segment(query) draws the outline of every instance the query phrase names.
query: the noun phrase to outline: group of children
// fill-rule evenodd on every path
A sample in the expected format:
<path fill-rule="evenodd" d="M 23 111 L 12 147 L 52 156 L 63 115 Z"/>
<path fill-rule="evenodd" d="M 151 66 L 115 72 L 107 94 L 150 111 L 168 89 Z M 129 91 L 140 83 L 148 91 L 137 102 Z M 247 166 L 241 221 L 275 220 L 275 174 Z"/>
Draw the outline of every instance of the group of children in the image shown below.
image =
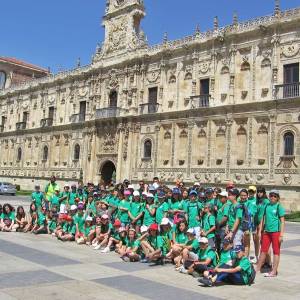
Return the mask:
<path fill-rule="evenodd" d="M 284 210 L 279 201 L 279 191 L 271 190 L 268 198 L 264 188 L 251 186 L 247 189 L 237 190 L 231 182 L 224 191 L 218 188 L 203 188 L 197 183 L 189 188 L 179 185 L 171 189 L 161 184 L 155 177 L 153 184 L 149 186 L 140 181 L 138 190 L 127 181 L 120 185 L 104 187 L 96 187 L 91 184 L 84 186 L 65 186 L 61 192 L 56 182 L 51 182 L 52 193 L 47 189 L 43 193 L 37 185 L 32 195 L 32 201 L 28 215 L 20 205 L 15 213 L 14 208 L 7 204 L 3 206 L 0 218 L 0 230 L 28 232 L 36 234 L 50 234 L 62 241 L 74 241 L 80 245 L 85 244 L 102 253 L 114 251 L 126 262 L 136 262 L 156 264 L 174 263 L 176 271 L 198 277 L 200 282 L 208 287 L 222 283 L 239 284 L 253 284 L 256 272 L 266 264 L 270 265 L 270 272 L 265 273 L 265 277 L 276 277 L 278 269 L 281 243 L 284 231 Z M 249 258 L 251 235 L 254 242 L 255 257 Z M 273 262 L 269 253 L 270 243 L 273 249 Z"/>

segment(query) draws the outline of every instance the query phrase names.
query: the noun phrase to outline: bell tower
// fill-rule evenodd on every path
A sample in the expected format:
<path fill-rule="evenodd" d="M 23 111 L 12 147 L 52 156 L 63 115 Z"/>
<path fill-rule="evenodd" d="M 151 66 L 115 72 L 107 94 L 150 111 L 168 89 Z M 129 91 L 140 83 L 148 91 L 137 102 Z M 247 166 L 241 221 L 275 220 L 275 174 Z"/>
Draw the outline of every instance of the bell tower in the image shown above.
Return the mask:
<path fill-rule="evenodd" d="M 141 33 L 140 25 L 141 21 L 145 16 L 145 10 L 143 0 L 107 0 L 105 16 L 103 18 L 103 25 L 105 28 L 105 39 L 100 53 L 104 56 L 111 56 L 121 54 L 128 51 L 136 49 L 145 44 L 143 31 Z"/>

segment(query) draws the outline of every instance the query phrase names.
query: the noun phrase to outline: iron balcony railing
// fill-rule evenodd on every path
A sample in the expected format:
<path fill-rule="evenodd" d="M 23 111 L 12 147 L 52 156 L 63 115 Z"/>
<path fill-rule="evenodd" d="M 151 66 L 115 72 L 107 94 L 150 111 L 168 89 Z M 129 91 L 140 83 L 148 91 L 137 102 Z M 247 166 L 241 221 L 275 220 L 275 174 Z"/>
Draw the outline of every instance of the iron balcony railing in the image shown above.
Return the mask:
<path fill-rule="evenodd" d="M 26 129 L 26 122 L 20 122 L 16 123 L 16 130 L 22 130 Z"/>
<path fill-rule="evenodd" d="M 71 115 L 70 120 L 71 123 L 80 123 L 85 121 L 85 114 L 82 114 L 78 113 L 80 114 L 75 114 Z"/>
<path fill-rule="evenodd" d="M 143 103 L 145 104 L 140 104 L 140 114 L 148 114 L 157 113 L 160 105 L 159 103 Z"/>
<path fill-rule="evenodd" d="M 53 124 L 53 119 L 51 118 L 43 118 L 45 119 L 41 119 L 40 126 L 44 128 L 45 127 L 51 127 Z"/>
<path fill-rule="evenodd" d="M 279 99 L 283 99 L 299 97 L 300 93 L 299 94 L 300 88 L 300 84 L 298 81 L 297 83 L 293 83 L 277 85 L 274 86 L 274 91 L 273 89 L 274 94 L 273 95 L 275 100 Z"/>
<path fill-rule="evenodd" d="M 212 97 L 208 94 L 202 94 L 204 95 L 191 96 L 191 104 L 192 108 L 198 108 L 205 107 L 209 107 L 210 97 Z"/>
<path fill-rule="evenodd" d="M 121 108 L 115 107 L 107 107 L 109 108 L 105 108 L 97 109 L 95 115 L 96 119 L 105 118 L 115 117 L 119 117 L 121 112 Z"/>

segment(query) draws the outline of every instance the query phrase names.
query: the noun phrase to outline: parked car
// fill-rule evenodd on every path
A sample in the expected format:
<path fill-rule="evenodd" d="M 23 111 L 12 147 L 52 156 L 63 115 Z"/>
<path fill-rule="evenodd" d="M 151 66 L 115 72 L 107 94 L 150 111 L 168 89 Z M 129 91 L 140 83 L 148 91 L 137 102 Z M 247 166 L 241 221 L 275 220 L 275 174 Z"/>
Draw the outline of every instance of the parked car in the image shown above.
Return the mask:
<path fill-rule="evenodd" d="M 16 188 L 13 184 L 5 182 L 0 182 L 0 194 L 9 194 L 15 196 L 16 194 Z"/>

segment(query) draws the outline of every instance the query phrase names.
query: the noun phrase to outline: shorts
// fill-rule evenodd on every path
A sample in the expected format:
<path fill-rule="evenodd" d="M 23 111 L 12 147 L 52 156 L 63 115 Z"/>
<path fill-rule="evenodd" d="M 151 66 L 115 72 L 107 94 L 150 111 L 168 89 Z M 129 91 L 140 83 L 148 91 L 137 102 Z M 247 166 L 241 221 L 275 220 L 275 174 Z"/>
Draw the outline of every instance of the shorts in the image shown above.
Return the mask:
<path fill-rule="evenodd" d="M 198 227 L 189 227 L 189 229 L 193 229 L 195 231 L 196 239 L 199 239 L 200 237 L 200 233 L 201 231 L 200 226 L 196 226 Z"/>
<path fill-rule="evenodd" d="M 195 253 L 191 251 L 189 253 L 188 260 L 194 261 L 198 260 L 198 255 Z"/>
<path fill-rule="evenodd" d="M 242 246 L 243 242 L 243 236 L 244 234 L 242 230 L 238 229 L 235 235 L 234 234 L 233 245 L 234 248 L 238 246 Z"/>
<path fill-rule="evenodd" d="M 208 238 L 208 245 L 213 249 L 215 249 L 215 239 L 213 236 L 212 238 Z"/>
<path fill-rule="evenodd" d="M 262 235 L 261 252 L 266 253 L 268 253 L 270 246 L 272 243 L 273 254 L 276 255 L 280 255 L 280 246 L 281 246 L 279 241 L 281 232 L 264 232 Z"/>

